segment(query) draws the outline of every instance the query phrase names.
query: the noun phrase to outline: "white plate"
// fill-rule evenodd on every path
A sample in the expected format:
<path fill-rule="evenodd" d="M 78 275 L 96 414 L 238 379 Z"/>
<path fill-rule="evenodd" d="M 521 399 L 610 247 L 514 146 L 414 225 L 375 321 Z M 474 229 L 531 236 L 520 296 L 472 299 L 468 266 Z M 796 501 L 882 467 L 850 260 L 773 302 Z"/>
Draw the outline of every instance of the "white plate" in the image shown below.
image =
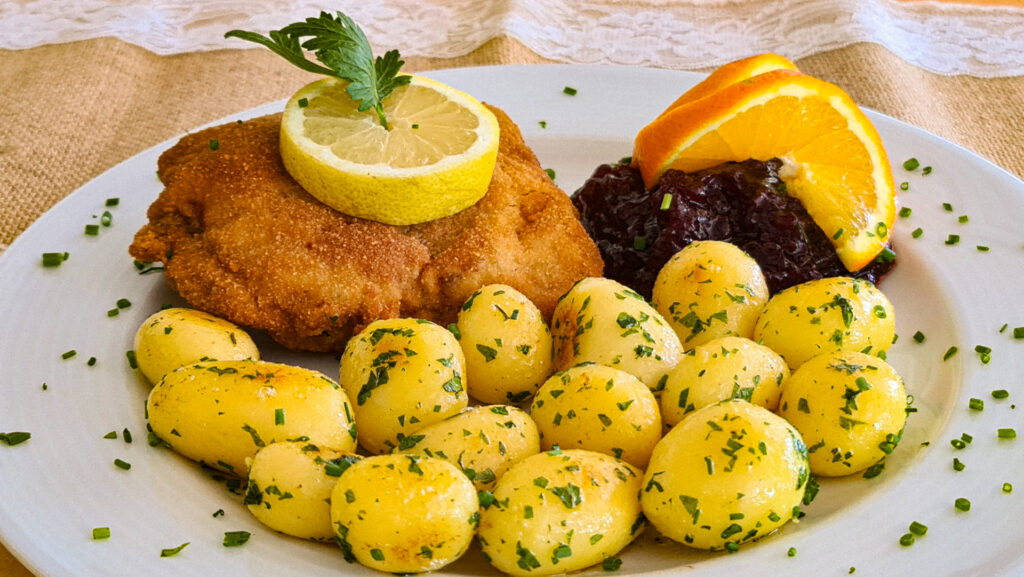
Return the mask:
<path fill-rule="evenodd" d="M 159 274 L 138 275 L 126 250 L 150 203 L 162 189 L 155 176 L 156 159 L 169 141 L 116 166 L 64 200 L 21 235 L 0 260 L 0 431 L 30 431 L 32 440 L 14 447 L 0 446 L 0 535 L 9 549 L 39 576 L 324 575 L 375 573 L 344 561 L 337 549 L 281 536 L 259 526 L 225 485 L 173 453 L 147 446 L 143 410 L 148 387 L 127 365 L 125 357 L 137 325 L 164 302 L 177 302 Z M 1024 281 L 1021 225 L 1024 221 L 1024 182 L 950 142 L 872 112 L 890 154 L 897 180 L 910 182 L 900 202 L 914 211 L 894 231 L 900 266 L 881 285 L 897 308 L 899 340 L 888 356 L 917 400 L 902 443 L 879 478 L 826 481 L 803 521 L 735 554 L 704 554 L 654 537 L 655 530 L 623 553 L 622 575 L 644 572 L 675 574 L 691 568 L 705 575 L 845 575 L 851 567 L 866 575 L 1009 575 L 1024 572 L 1024 476 L 1024 441 L 997 440 L 997 428 L 1024 426 L 1012 403 L 1024 398 L 1024 341 L 1014 342 L 1011 328 L 1024 325 L 1024 313 L 1012 298 Z M 557 182 L 569 191 L 577 187 L 597 165 L 629 154 L 634 133 L 700 77 L 692 74 L 662 70 L 573 66 L 528 66 L 434 71 L 430 75 L 504 108 L 517 121 L 544 165 L 557 170 Z M 335 377 L 336 365 L 332 355 L 294 355 L 261 340 L 266 359 L 303 363 Z M 95 237 L 83 235 L 83 225 L 96 222 L 108 197 L 120 197 L 111 225 Z M 447 570 L 464 574 L 494 574 L 475 550 Z M 897 543 L 913 520 L 929 525 L 930 532 L 909 549 Z M 243 547 L 223 548 L 224 531 L 249 530 L 254 537 Z M 42 268 L 41 252 L 70 252 L 70 258 L 59 268 Z M 904 171 L 899 165 L 911 156 L 934 168 L 929 176 Z M 964 433 L 974 435 L 973 444 L 956 452 L 948 442 Z M 103 439 L 104 434 L 129 428 L 136 442 Z M 278 111 L 283 103 L 273 103 L 226 120 Z M 160 558 L 160 551 L 189 541 L 191 545 L 174 558 Z M 114 319 L 106 315 L 120 297 L 133 304 Z M 973 348 L 991 346 L 992 363 L 983 366 Z M 958 496 L 971 499 L 971 512 L 957 512 L 952 504 Z M 110 527 L 107 541 L 91 541 L 93 527 Z M 967 410 L 970 396 L 986 400 L 983 413 Z M 992 389 L 1009 389 L 1008 400 L 991 399 Z M 113 466 L 115 457 L 132 463 L 130 472 Z M 954 456 L 967 464 L 963 472 L 952 471 Z M 1003 494 L 1002 483 L 1016 483 L 1017 493 Z M 928 337 L 922 345 L 910 338 L 918 330 Z M 960 234 L 959 244 L 945 245 L 948 234 Z M 577 96 L 562 94 L 564 85 L 578 88 Z M 64 361 L 61 354 L 74 348 L 78 356 Z M 910 238 L 917 226 L 925 230 L 921 239 Z M 951 345 L 960 353 L 943 362 Z"/>

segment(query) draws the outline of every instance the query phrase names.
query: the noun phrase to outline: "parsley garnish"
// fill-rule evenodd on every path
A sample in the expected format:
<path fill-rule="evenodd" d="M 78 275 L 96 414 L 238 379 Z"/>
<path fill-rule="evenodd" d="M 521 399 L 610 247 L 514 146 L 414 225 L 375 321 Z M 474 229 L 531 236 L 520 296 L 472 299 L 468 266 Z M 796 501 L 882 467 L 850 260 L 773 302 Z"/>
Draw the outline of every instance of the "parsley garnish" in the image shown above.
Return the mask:
<path fill-rule="evenodd" d="M 309 72 L 335 77 L 349 82 L 346 91 L 354 101 L 359 101 L 359 112 L 374 108 L 381 124 L 385 129 L 389 128 L 382 104 L 383 100 L 397 88 L 410 83 L 411 76 L 397 74 L 404 63 L 397 50 L 391 50 L 380 56 L 374 58 L 371 47 L 363 32 L 356 23 L 340 11 L 334 16 L 322 11 L 318 18 L 308 18 L 303 22 L 292 23 L 279 30 L 269 32 L 269 37 L 249 31 L 233 30 L 226 33 L 225 38 L 234 37 L 261 44 L 300 68 Z M 312 51 L 322 66 L 307 59 L 302 49 Z"/>

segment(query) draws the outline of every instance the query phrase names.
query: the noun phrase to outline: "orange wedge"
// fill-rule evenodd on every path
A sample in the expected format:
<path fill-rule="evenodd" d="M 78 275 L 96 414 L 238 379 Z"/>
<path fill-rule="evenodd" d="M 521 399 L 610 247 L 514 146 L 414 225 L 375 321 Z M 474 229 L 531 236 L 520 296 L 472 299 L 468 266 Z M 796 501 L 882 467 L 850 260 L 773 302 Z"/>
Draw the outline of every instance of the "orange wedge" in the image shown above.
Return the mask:
<path fill-rule="evenodd" d="M 640 131 L 635 142 L 633 159 L 649 189 L 666 169 L 676 169 L 692 172 L 730 161 L 782 159 L 785 165 L 780 173 L 789 194 L 799 199 L 815 223 L 830 237 L 839 257 L 847 269 L 855 272 L 869 263 L 886 247 L 895 216 L 895 193 L 890 165 L 877 131 L 851 98 L 837 86 L 783 67 L 746 78 L 697 99 L 686 101 L 668 110 Z"/>
<path fill-rule="evenodd" d="M 772 53 L 765 53 L 728 63 L 718 68 L 702 81 L 681 96 L 667 108 L 663 114 L 680 105 L 699 99 L 717 92 L 725 87 L 769 71 L 780 69 L 799 71 L 794 63 L 782 56 Z"/>

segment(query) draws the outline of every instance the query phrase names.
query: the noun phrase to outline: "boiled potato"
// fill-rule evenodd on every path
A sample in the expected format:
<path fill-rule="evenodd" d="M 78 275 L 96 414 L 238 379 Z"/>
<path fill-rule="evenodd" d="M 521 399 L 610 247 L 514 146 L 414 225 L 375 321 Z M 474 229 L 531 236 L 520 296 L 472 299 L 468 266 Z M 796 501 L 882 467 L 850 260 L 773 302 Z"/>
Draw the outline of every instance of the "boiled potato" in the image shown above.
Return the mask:
<path fill-rule="evenodd" d="M 811 281 L 791 287 L 773 296 L 758 319 L 753 339 L 778 352 L 794 370 L 811 357 L 825 352 L 856 351 L 874 354 L 884 353 L 891 346 L 895 332 L 895 315 L 892 305 L 883 293 L 868 281 L 844 277 L 835 277 Z"/>
<path fill-rule="evenodd" d="M 325 448 L 303 441 L 272 443 L 258 450 L 250 463 L 248 485 L 244 503 L 258 520 L 272 529 L 292 536 L 320 541 L 332 540 L 334 535 L 330 513 L 330 497 L 338 476 L 360 457 L 352 453 Z"/>
<path fill-rule="evenodd" d="M 556 370 L 563 370 L 584 362 L 592 362 L 624 370 L 643 381 L 652 390 L 661 391 L 668 373 L 678 363 L 682 348 L 678 337 L 661 315 L 638 294 L 623 285 L 609 279 L 590 277 L 577 282 L 559 301 L 553 314 L 552 327 Z"/>
<path fill-rule="evenodd" d="M 474 398 L 485 403 L 518 403 L 531 396 L 552 372 L 552 341 L 550 332 L 539 309 L 522 293 L 507 285 L 493 284 L 479 289 L 464 303 L 458 316 L 459 341 L 465 354 L 468 392 Z"/>
<path fill-rule="evenodd" d="M 430 424 L 438 422 L 467 408 L 468 398 L 463 379 L 465 362 L 463 353 L 456 339 L 448 330 L 428 321 L 415 319 L 387 319 L 373 322 L 349 341 L 341 358 L 340 382 L 355 403 L 355 416 L 360 428 L 360 444 L 372 453 L 388 452 L 399 446 L 403 438 Z"/>
<path fill-rule="evenodd" d="M 660 401 L 663 421 L 668 425 L 676 425 L 687 413 L 730 398 L 739 398 L 773 411 L 777 408 L 782 389 L 782 384 L 790 375 L 789 369 L 782 357 L 767 347 L 742 337 L 723 337 L 700 345 L 688 351 L 670 374 Z"/>
<path fill-rule="evenodd" d="M 348 560 L 357 560 L 367 567 L 391 573 L 416 573 L 440 569 L 460 557 L 471 543 L 479 517 L 479 502 L 473 484 L 457 467 L 441 459 L 401 454 L 368 457 L 351 465 L 338 479 L 331 497 L 331 516 L 337 540 Z"/>
<path fill-rule="evenodd" d="M 725 336 L 752 337 L 755 323 L 769 298 L 766 280 L 757 262 L 734 244 L 720 241 L 696 241 L 688 245 L 672 257 L 661 269 L 653 287 L 652 304 L 670 323 L 686 350 Z"/>
<path fill-rule="evenodd" d="M 694 411 L 671 430 L 656 447 L 645 475 L 640 496 L 645 516 L 660 532 L 674 540 L 696 548 L 712 550 L 736 550 L 741 544 L 767 535 L 793 518 L 803 498 L 809 475 L 807 451 L 798 432 L 783 419 L 763 408 L 738 399 L 732 399 Z"/>
<path fill-rule="evenodd" d="M 625 371 L 589 363 L 567 369 L 549 378 L 535 396 L 531 411 L 541 435 L 542 449 L 549 450 L 557 445 L 564 449 L 585 449 L 612 455 L 641 469 L 645 467 L 652 451 L 662 434 L 662 421 L 657 400 L 645 384 Z"/>
<path fill-rule="evenodd" d="M 511 405 L 492 405 L 471 407 L 439 423 L 427 426 L 413 434 L 403 438 L 398 447 L 398 452 L 420 454 L 445 460 L 458 466 L 473 482 L 478 490 L 489 490 L 513 463 L 541 451 L 538 430 L 532 418 L 523 410 Z"/>
<path fill-rule="evenodd" d="M 147 405 L 147 414 L 152 431 L 182 455 L 213 467 L 242 476 L 247 473 L 247 459 L 251 459 L 259 449 L 273 442 L 297 439 L 322 447 L 353 452 L 356 447 L 356 432 L 352 409 L 344 390 L 330 379 L 315 371 L 291 366 L 260 361 L 209 361 L 182 367 L 166 375 L 150 392 Z"/>
<path fill-rule="evenodd" d="M 561 574 L 585 568 L 614 556 L 640 534 L 645 526 L 638 499 L 641 472 L 630 465 L 605 454 L 582 450 L 543 452 L 520 461 L 499 480 L 491 498 L 483 496 L 478 538 L 484 555 L 495 568 L 515 576 Z"/>
<path fill-rule="evenodd" d="M 901 438 L 906 419 L 907 397 L 902 379 L 889 364 L 873 356 L 860 353 L 843 352 L 819 355 L 805 362 L 784 385 L 780 406 L 780 414 L 799 430 L 808 447 L 812 473 L 823 476 L 840 476 L 859 472 L 880 461 L 895 448 Z"/>
<path fill-rule="evenodd" d="M 155 384 L 166 374 L 184 365 L 205 360 L 260 360 L 259 351 L 249 335 L 238 327 L 230 322 L 196 310 L 181 308 L 169 308 L 153 314 L 142 323 L 134 337 L 134 348 L 138 368 L 151 383 Z"/>

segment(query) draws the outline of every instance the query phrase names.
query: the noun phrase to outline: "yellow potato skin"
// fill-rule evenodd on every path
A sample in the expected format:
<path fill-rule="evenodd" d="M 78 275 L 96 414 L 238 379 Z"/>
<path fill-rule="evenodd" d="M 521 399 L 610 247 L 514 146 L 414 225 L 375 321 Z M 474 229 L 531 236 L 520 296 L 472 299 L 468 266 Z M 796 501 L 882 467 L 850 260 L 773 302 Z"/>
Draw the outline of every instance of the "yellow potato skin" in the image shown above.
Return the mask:
<path fill-rule="evenodd" d="M 790 376 L 790 371 L 783 358 L 769 348 L 742 337 L 722 337 L 697 346 L 684 354 L 680 362 L 670 374 L 660 400 L 662 417 L 666 425 L 672 426 L 678 423 L 690 412 L 730 398 L 740 398 L 773 411 L 777 408 L 784 381 Z"/>
<path fill-rule="evenodd" d="M 720 241 L 696 241 L 688 245 L 673 256 L 660 270 L 652 290 L 652 305 L 669 321 L 686 350 L 727 335 L 751 338 L 757 318 L 770 298 L 765 276 L 756 261 L 735 245 Z"/>
<path fill-rule="evenodd" d="M 318 447 L 311 442 L 274 442 L 258 450 L 250 463 L 248 484 L 244 504 L 259 521 L 272 529 L 291 536 L 318 541 L 332 540 L 334 535 L 330 514 L 330 498 L 337 479 L 336 473 L 361 458 L 353 453 Z M 333 462 L 334 467 L 328 469 L 328 464 Z"/>
<path fill-rule="evenodd" d="M 493 493 L 493 503 L 483 508 L 478 529 L 478 540 L 485 555 L 493 566 L 505 573 L 516 576 L 561 574 L 589 567 L 615 555 L 641 533 L 644 526 L 638 496 L 641 472 L 629 464 L 600 453 L 582 450 L 541 453 L 520 461 L 499 480 Z"/>
<path fill-rule="evenodd" d="M 473 398 L 485 403 L 518 403 L 532 395 L 552 372 L 552 340 L 550 332 L 539 309 L 523 294 L 508 285 L 494 284 L 482 287 L 469 298 L 459 312 L 457 326 L 461 335 L 459 341 L 465 353 L 468 391 Z"/>
<path fill-rule="evenodd" d="M 662 436 L 662 421 L 657 399 L 644 383 L 624 371 L 596 364 L 582 364 L 558 373 L 548 379 L 535 397 L 530 411 L 540 430 L 542 450 L 550 450 L 556 445 L 564 449 L 585 449 L 614 456 L 641 469 L 646 466 L 654 447 Z"/>
<path fill-rule="evenodd" d="M 589 277 L 579 281 L 559 300 L 553 313 L 551 330 L 554 344 L 555 368 L 560 371 L 585 362 L 593 362 L 623 370 L 638 378 L 654 391 L 660 391 L 669 372 L 678 362 L 683 349 L 679 338 L 661 315 L 637 293 L 619 283 L 605 278 Z"/>
<path fill-rule="evenodd" d="M 491 490 L 498 479 L 516 462 L 540 451 L 540 441 L 537 427 L 530 415 L 513 405 L 472 406 L 458 414 L 419 430 L 414 434 L 405 437 L 397 452 L 421 455 L 443 459 L 459 467 L 473 482 L 477 490 Z"/>
<path fill-rule="evenodd" d="M 141 324 L 134 338 L 134 350 L 139 370 L 154 385 L 166 374 L 182 366 L 204 360 L 260 360 L 260 355 L 256 345 L 247 333 L 232 323 L 200 311 L 182 308 L 169 308 L 153 314 Z"/>
<path fill-rule="evenodd" d="M 738 399 L 732 399 L 694 411 L 671 430 L 656 447 L 645 475 L 640 495 L 644 513 L 650 522 L 667 537 L 695 548 L 714 550 L 729 548 L 766 536 L 791 519 L 804 494 L 809 472 L 807 452 L 798 432 L 783 419 L 763 408 Z"/>
<path fill-rule="evenodd" d="M 398 573 L 417 573 L 439 569 L 459 558 L 471 543 L 479 516 L 479 502 L 473 484 L 457 467 L 441 459 L 402 454 L 371 456 L 352 465 L 340 476 L 331 496 L 331 515 L 336 537 L 347 558 L 379 571 Z"/>
<path fill-rule="evenodd" d="M 261 447 L 277 441 L 299 438 L 318 446 L 352 452 L 356 447 L 356 432 L 352 409 L 344 390 L 332 380 L 313 370 L 262 361 L 211 361 L 182 367 L 166 375 L 150 392 L 147 405 L 149 423 L 154 433 L 185 457 L 243 477 L 248 469 L 247 463 Z M 282 409 L 283 424 L 277 424 L 277 409 Z"/>
<path fill-rule="evenodd" d="M 784 385 L 779 413 L 800 431 L 808 447 L 812 472 L 821 476 L 841 476 L 860 472 L 883 459 L 899 443 L 906 420 L 907 397 L 902 379 L 890 365 L 874 356 L 852 352 L 819 355 L 805 362 Z"/>
<path fill-rule="evenodd" d="M 836 277 L 811 281 L 790 287 L 773 296 L 758 319 L 753 338 L 779 353 L 794 371 L 811 357 L 822 353 L 844 351 L 869 352 L 876 355 L 887 350 L 891 346 L 895 332 L 895 314 L 891 303 L 881 291 L 868 281 L 844 277 Z"/>
<path fill-rule="evenodd" d="M 468 406 L 468 395 L 465 390 L 464 373 L 465 359 L 457 340 L 448 330 L 426 320 L 398 318 L 374 321 L 348 342 L 341 360 L 339 381 L 354 402 L 355 417 L 360 427 L 360 444 L 371 453 L 387 453 L 399 446 L 403 438 L 425 427 L 458 413 Z"/>

